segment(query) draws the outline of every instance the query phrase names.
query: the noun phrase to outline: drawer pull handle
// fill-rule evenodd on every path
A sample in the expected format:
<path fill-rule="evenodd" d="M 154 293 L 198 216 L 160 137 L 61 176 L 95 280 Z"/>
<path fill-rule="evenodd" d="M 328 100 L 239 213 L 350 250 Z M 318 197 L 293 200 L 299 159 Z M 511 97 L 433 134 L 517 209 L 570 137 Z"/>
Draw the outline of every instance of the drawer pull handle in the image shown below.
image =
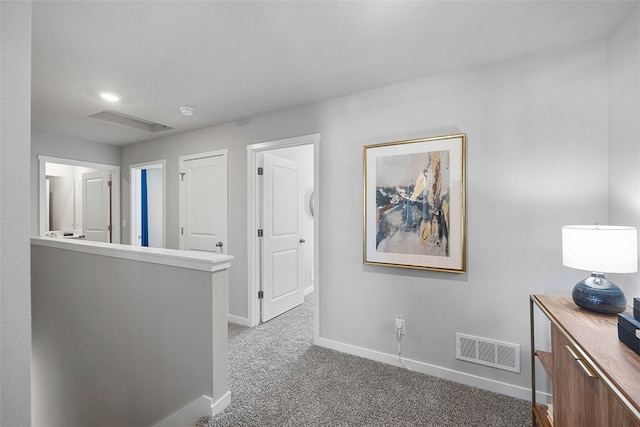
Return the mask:
<path fill-rule="evenodd" d="M 565 345 L 565 347 L 569 352 L 574 359 L 582 369 L 589 378 L 596 378 L 598 377 L 588 365 L 577 355 L 575 351 L 571 346 L 567 345 Z"/>
<path fill-rule="evenodd" d="M 573 358 L 577 360 L 581 358 L 577 355 L 572 347 L 568 345 L 565 345 L 565 347 L 569 352 Z"/>
<path fill-rule="evenodd" d="M 586 363 L 581 359 L 576 359 L 576 361 L 580 366 L 588 377 L 591 378 L 597 378 L 597 375 L 592 371 L 590 367 L 588 367 Z"/>

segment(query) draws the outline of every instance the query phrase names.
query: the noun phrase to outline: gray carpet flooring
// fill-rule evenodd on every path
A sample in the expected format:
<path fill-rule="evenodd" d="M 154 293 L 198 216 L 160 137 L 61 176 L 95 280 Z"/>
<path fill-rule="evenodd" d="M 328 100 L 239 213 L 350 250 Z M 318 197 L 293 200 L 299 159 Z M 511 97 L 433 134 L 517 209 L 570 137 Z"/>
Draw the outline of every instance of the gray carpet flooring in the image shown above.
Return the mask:
<path fill-rule="evenodd" d="M 229 377 L 232 402 L 228 408 L 211 418 L 201 418 L 192 427 L 253 426 L 439 426 L 472 426 L 515 427 L 532 425 L 529 402 L 467 386 L 446 380 L 323 348 L 313 345 L 313 296 L 306 297 L 303 305 L 255 328 L 247 328 L 233 324 L 229 324 Z"/>

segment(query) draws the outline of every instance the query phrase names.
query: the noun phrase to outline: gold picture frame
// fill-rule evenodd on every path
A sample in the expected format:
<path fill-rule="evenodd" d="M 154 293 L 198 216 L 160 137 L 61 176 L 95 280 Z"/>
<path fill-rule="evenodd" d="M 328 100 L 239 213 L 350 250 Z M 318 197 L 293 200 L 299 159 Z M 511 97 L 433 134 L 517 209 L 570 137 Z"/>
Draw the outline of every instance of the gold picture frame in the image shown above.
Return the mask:
<path fill-rule="evenodd" d="M 465 188 L 466 134 L 451 135 L 382 143 L 365 146 L 363 151 L 364 163 L 364 251 L 363 259 L 365 264 L 461 273 L 466 272 L 466 230 L 465 207 L 466 199 Z"/>

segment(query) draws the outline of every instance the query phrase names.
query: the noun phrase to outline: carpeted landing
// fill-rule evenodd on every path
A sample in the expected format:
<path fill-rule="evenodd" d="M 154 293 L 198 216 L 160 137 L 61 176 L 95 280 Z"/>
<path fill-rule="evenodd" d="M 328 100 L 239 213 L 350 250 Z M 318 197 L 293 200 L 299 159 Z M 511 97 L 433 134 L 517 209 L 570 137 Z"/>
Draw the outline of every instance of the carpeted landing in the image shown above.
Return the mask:
<path fill-rule="evenodd" d="M 323 348 L 313 345 L 313 296 L 306 297 L 303 305 L 255 328 L 229 324 L 229 377 L 232 402 L 226 410 L 211 418 L 201 418 L 192 427 L 243 426 L 439 426 L 471 426 L 514 427 L 531 425 L 530 402 L 467 386 L 446 380 Z"/>

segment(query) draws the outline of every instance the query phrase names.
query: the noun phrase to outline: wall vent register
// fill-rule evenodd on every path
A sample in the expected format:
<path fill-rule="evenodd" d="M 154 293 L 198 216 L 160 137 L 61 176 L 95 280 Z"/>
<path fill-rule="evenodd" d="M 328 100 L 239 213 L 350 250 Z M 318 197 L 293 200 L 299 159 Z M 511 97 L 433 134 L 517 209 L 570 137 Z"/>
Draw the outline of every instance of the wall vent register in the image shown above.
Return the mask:
<path fill-rule="evenodd" d="M 513 372 L 520 373 L 520 346 L 516 344 L 499 341 L 462 334 L 456 332 L 456 359 L 488 366 Z"/>

